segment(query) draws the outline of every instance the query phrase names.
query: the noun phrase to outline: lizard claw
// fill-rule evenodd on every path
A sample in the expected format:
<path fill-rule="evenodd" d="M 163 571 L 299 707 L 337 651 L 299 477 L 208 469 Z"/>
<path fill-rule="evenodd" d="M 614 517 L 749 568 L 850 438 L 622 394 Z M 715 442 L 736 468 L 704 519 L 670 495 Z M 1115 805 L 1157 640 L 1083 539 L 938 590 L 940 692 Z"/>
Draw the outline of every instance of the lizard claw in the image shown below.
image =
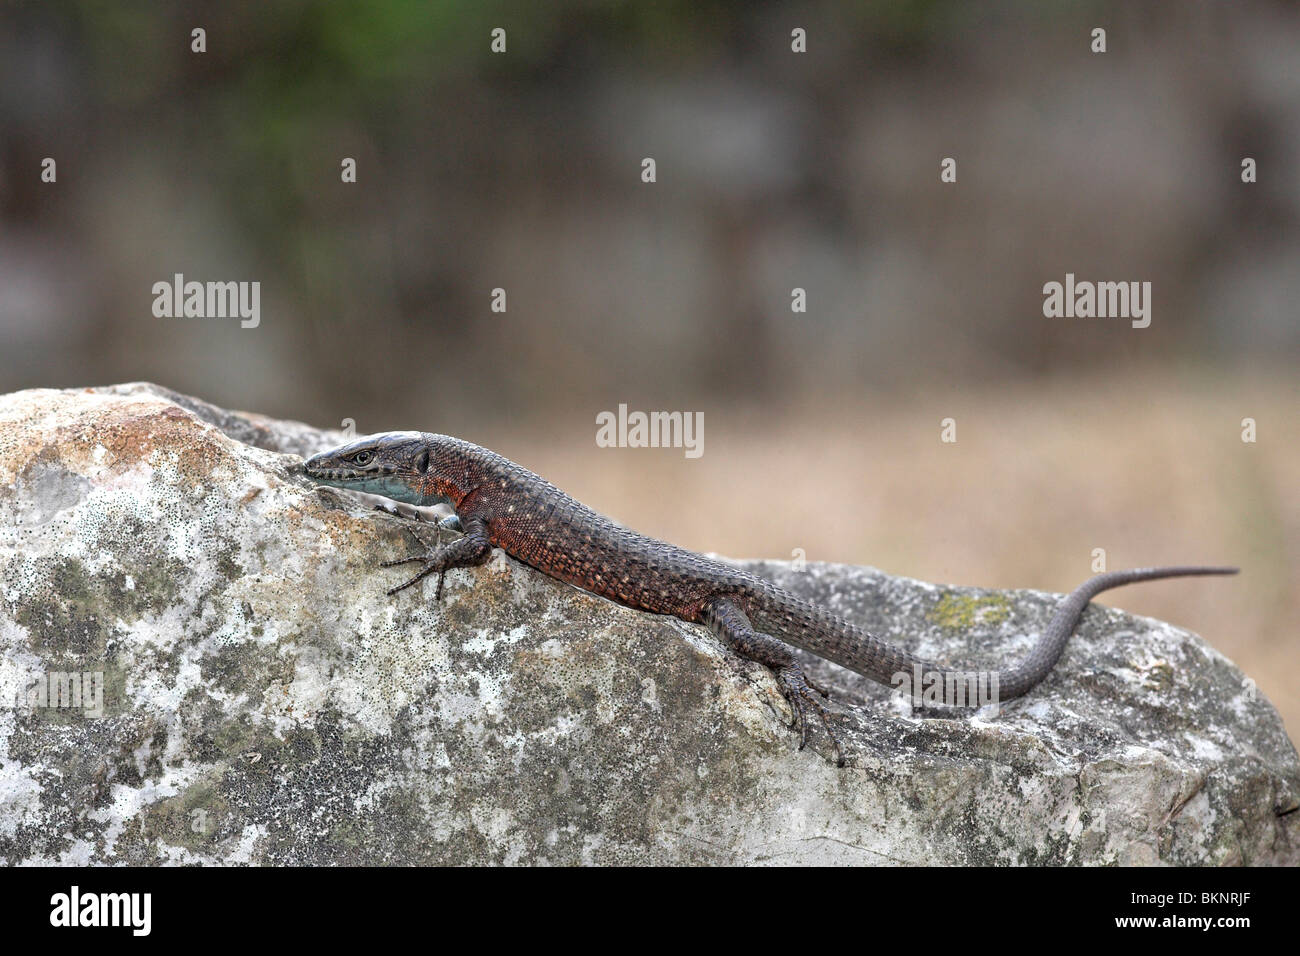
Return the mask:
<path fill-rule="evenodd" d="M 387 590 L 386 594 L 391 596 L 415 584 L 436 570 L 440 573 L 434 601 L 441 601 L 446 569 L 438 567 L 438 548 L 430 545 L 418 535 L 412 527 L 407 526 L 408 531 L 420 547 L 424 549 L 422 553 L 403 558 L 380 562 L 380 567 L 390 567 L 410 563 L 422 563 L 426 566 L 408 581 Z M 439 532 L 439 544 L 441 536 Z"/>
<path fill-rule="evenodd" d="M 828 712 L 821 700 L 814 696 L 814 691 L 824 697 L 829 696 L 826 692 L 808 679 L 797 662 L 776 670 L 777 685 L 792 708 L 791 728 L 798 726 L 800 733 L 800 750 L 804 749 L 807 743 L 808 725 L 807 712 L 810 708 L 817 714 L 834 747 L 839 768 L 845 766 L 845 757 L 839 737 L 830 725 Z"/>

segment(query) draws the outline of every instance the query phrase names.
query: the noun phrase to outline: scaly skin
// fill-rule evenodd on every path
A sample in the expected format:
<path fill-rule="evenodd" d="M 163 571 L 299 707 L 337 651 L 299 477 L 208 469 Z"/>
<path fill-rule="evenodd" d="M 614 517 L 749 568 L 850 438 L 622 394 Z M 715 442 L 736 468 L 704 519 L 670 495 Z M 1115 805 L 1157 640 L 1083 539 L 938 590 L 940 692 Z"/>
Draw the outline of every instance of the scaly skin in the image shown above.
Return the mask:
<path fill-rule="evenodd" d="M 688 550 L 635 533 L 584 506 L 532 472 L 484 448 L 449 436 L 417 432 L 396 432 L 366 438 L 309 459 L 304 470 L 319 483 L 374 493 L 415 506 L 449 503 L 460 520 L 465 536 L 419 555 L 384 563 L 388 566 L 413 562 L 424 565 L 416 576 L 389 591 L 394 594 L 437 572 L 439 598 L 446 570 L 486 563 L 494 546 L 550 576 L 629 607 L 706 625 L 740 655 L 771 667 L 801 731 L 801 749 L 806 743 L 809 708 L 822 720 L 843 766 L 843 751 L 818 694 L 826 694 L 811 684 L 785 641 L 880 682 L 895 685 L 919 671 L 951 685 L 969 688 L 972 696 L 940 701 L 961 706 L 1020 696 L 1039 682 L 1054 666 L 1085 607 L 1096 593 L 1125 584 L 1167 577 L 1236 573 L 1235 568 L 1193 566 L 1137 569 L 1097 575 L 1064 599 L 1040 640 L 1025 659 L 1007 670 L 990 673 L 946 668 L 882 641 L 823 609 L 746 572 Z"/>

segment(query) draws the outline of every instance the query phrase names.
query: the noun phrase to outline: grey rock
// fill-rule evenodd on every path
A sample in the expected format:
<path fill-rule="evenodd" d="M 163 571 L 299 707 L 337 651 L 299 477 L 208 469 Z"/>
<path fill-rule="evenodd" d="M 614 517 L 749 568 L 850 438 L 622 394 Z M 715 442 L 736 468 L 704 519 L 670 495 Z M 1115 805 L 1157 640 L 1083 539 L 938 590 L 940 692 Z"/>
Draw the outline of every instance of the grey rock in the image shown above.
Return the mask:
<path fill-rule="evenodd" d="M 810 657 L 813 674 L 833 687 L 850 766 L 837 770 L 820 728 L 802 753 L 770 676 L 759 666 L 737 660 L 698 626 L 630 611 L 556 582 L 498 553 L 486 567 L 449 573 L 443 602 L 432 603 L 434 581 L 390 599 L 383 593 L 402 573 L 375 564 L 411 550 L 410 521 L 373 511 L 341 493 L 314 488 L 298 473 L 299 456 L 340 442 L 341 434 L 221 409 L 153 385 L 139 384 L 82 390 L 30 390 L 0 398 L 0 856 L 6 863 L 207 864 L 589 863 L 1294 864 L 1300 861 L 1300 764 L 1275 710 L 1233 664 L 1191 632 L 1094 604 L 1054 673 L 1026 698 L 973 714 L 917 712 L 883 687 Z M 1057 599 L 1052 594 L 941 587 L 851 566 L 749 562 L 746 566 L 893 640 L 938 658 L 992 667 L 1026 652 Z M 42 706 L 33 689 L 56 675 L 84 675 L 79 706 Z"/>

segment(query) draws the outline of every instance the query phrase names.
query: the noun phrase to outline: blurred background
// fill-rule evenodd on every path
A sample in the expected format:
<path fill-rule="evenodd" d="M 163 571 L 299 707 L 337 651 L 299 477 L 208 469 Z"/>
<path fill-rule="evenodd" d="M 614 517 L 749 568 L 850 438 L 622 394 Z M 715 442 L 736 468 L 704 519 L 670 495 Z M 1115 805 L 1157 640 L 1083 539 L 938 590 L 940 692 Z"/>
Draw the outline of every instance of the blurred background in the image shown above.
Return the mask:
<path fill-rule="evenodd" d="M 350 417 L 360 433 L 413 427 L 457 434 L 506 454 L 626 525 L 692 548 L 738 556 L 844 561 L 944 583 L 1066 591 L 1092 572 L 1093 549 L 1105 548 L 1109 567 L 1188 562 L 1240 563 L 1242 578 L 1150 584 L 1104 595 L 1103 602 L 1186 625 L 1239 663 L 1283 712 L 1294 740 L 1300 727 L 1300 503 L 1300 321 L 1300 13 L 1292 2 L 651 2 L 423 0 L 116 3 L 49 1 L 0 5 L 0 391 L 151 380 L 218 404 L 335 427 Z M 1136 330 L 1124 319 L 1044 318 L 1043 285 L 1078 278 L 1152 282 L 1151 327 Z M 261 282 L 261 322 L 154 317 L 152 285 L 179 273 L 196 280 Z M 596 414 L 628 408 L 704 413 L 704 454 L 596 446 Z M 357 160 L 357 183 L 340 181 L 344 157 Z M 957 182 L 940 182 L 940 162 L 956 159 Z M 940 442 L 944 418 L 956 420 L 956 443 Z M 1241 182 L 1245 157 L 1257 162 L 1258 182 Z M 41 182 L 44 158 L 56 159 L 57 182 Z M 1106 29 L 1106 53 L 1092 53 L 1094 27 Z M 492 29 L 505 29 L 506 52 L 490 50 Z M 806 312 L 791 311 L 792 289 L 806 290 Z M 193 29 L 206 31 L 206 53 L 191 52 Z M 656 160 L 656 183 L 641 181 L 644 158 Z M 806 53 L 792 51 L 792 30 L 806 31 Z M 1245 418 L 1256 421 L 1257 442 L 1241 441 Z M 491 310 L 495 288 L 506 290 L 506 312 Z"/>

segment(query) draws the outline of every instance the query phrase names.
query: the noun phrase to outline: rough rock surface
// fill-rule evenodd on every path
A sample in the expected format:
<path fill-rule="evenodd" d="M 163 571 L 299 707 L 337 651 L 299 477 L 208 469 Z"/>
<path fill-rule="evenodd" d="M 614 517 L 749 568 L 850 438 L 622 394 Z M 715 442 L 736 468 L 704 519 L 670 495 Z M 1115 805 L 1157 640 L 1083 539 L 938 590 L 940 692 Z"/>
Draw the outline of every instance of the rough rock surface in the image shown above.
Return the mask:
<path fill-rule="evenodd" d="M 0 859 L 6 862 L 183 863 L 1247 863 L 1300 863 L 1300 765 L 1276 712 L 1232 663 L 1190 632 L 1094 604 L 1053 675 L 1025 699 L 974 715 L 915 712 L 881 687 L 820 661 L 814 672 L 834 689 L 851 765 L 836 769 L 820 730 L 803 753 L 782 720 L 788 713 L 763 668 L 737 661 L 699 627 L 633 612 L 560 584 L 498 554 L 488 566 L 449 573 L 443 603 L 432 603 L 434 582 L 390 600 L 383 592 L 402 572 L 374 566 L 412 548 L 403 520 L 362 508 L 344 494 L 312 488 L 298 473 L 299 455 L 335 444 L 340 434 L 223 410 L 152 385 L 72 391 L 33 390 L 0 397 Z M 1053 595 L 939 587 L 858 567 L 753 563 L 750 567 L 880 633 L 932 656 L 989 667 L 1024 653 L 1049 616 Z M 41 705 L 32 688 L 69 673 L 86 676 L 80 707 Z"/>

